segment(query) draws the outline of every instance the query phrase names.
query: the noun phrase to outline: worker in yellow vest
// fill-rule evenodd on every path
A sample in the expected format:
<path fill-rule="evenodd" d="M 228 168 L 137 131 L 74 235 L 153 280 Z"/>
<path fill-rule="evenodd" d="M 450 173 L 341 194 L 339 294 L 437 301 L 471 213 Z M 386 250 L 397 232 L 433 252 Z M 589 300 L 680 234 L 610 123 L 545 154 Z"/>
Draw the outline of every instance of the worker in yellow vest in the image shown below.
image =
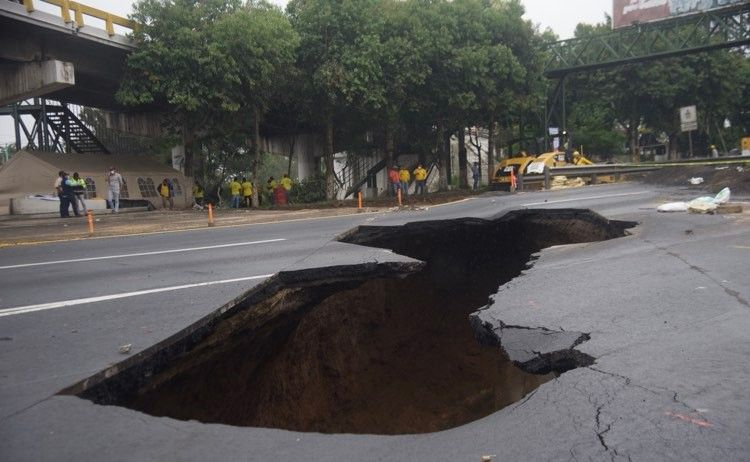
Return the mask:
<path fill-rule="evenodd" d="M 425 187 L 426 185 L 427 171 L 420 162 L 413 172 L 415 179 L 416 184 L 415 187 L 415 194 L 425 194 Z"/>
<path fill-rule="evenodd" d="M 87 208 L 85 203 L 86 191 L 86 183 L 84 179 L 80 177 L 78 172 L 74 172 L 73 176 L 73 180 L 76 184 L 74 187 L 74 191 L 76 199 L 78 202 L 78 208 L 81 213 L 86 213 Z"/>
<path fill-rule="evenodd" d="M 400 187 L 404 196 L 404 197 L 408 197 L 409 184 L 411 177 L 409 170 L 406 166 L 401 166 L 398 173 L 399 175 Z"/>
<path fill-rule="evenodd" d="M 232 199 L 231 208 L 239 208 L 240 204 L 240 199 L 241 183 L 239 182 L 237 177 L 233 177 L 229 185 L 230 192 Z"/>
<path fill-rule="evenodd" d="M 252 204 L 251 203 L 253 191 L 253 186 L 250 181 L 243 177 L 241 185 L 246 208 L 250 208 Z"/>
<path fill-rule="evenodd" d="M 289 203 L 289 194 L 292 188 L 293 182 L 291 178 L 285 173 L 280 181 L 281 186 L 283 187 L 286 198 L 286 202 Z"/>
<path fill-rule="evenodd" d="M 162 183 L 159 186 L 158 191 L 162 199 L 163 208 L 173 209 L 174 205 L 172 194 L 169 183 L 168 179 L 164 178 Z"/>
<path fill-rule="evenodd" d="M 266 190 L 269 195 L 270 201 L 270 205 L 273 206 L 275 205 L 274 190 L 275 190 L 277 186 L 277 182 L 272 175 L 267 181 L 266 186 Z"/>
<path fill-rule="evenodd" d="M 203 210 L 204 204 L 204 189 L 197 180 L 192 187 L 192 194 L 194 199 L 194 203 L 193 207 L 198 210 Z"/>

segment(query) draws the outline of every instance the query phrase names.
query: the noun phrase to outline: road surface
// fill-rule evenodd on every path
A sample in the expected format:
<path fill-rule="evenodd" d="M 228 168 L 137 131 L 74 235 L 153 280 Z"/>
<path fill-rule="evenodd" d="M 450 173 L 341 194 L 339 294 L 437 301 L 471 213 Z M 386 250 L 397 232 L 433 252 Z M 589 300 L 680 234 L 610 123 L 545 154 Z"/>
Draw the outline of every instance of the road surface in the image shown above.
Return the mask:
<path fill-rule="evenodd" d="M 370 460 L 479 461 L 482 455 L 496 455 L 496 460 L 750 460 L 750 401 L 747 397 L 750 314 L 750 222 L 747 215 L 656 214 L 655 206 L 681 193 L 638 184 L 619 184 L 560 191 L 517 194 L 487 194 L 456 203 L 413 210 L 247 226 L 16 247 L 0 249 L 0 460 Z M 119 407 L 97 405 L 74 397 L 54 396 L 59 390 L 122 360 L 118 347 L 130 343 L 135 354 L 184 328 L 279 271 L 392 258 L 388 252 L 338 243 L 334 237 L 360 224 L 397 225 L 415 221 L 467 217 L 492 218 L 518 208 L 590 208 L 608 218 L 639 221 L 632 236 L 604 242 L 547 249 L 529 272 L 502 288 L 482 316 L 488 322 L 590 333 L 591 339 L 577 348 L 597 360 L 593 366 L 572 370 L 541 386 L 524 400 L 476 422 L 439 433 L 397 436 L 331 435 L 217 425 L 157 418 Z"/>

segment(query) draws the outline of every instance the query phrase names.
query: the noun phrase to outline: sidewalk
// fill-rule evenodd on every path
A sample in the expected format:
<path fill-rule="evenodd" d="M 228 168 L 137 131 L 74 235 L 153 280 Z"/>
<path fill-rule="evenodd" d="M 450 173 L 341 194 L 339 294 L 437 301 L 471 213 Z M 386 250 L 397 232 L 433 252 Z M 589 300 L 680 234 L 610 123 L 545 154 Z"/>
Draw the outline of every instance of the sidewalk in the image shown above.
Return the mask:
<path fill-rule="evenodd" d="M 115 215 L 108 213 L 94 214 L 94 238 L 208 228 L 208 211 L 184 210 L 166 211 L 162 209 L 152 211 L 125 212 Z M 396 208 L 395 198 L 388 197 L 368 199 L 361 210 L 357 209 L 355 201 L 340 202 L 341 206 L 325 206 L 321 208 L 255 209 L 239 209 L 223 208 L 214 210 L 214 227 L 236 226 L 304 219 L 317 218 L 384 211 Z M 0 248 L 18 245 L 60 241 L 82 239 L 89 239 L 87 220 L 85 216 L 81 217 L 61 218 L 57 216 L 34 217 L 22 216 L 2 216 L 0 220 Z M 454 191 L 433 193 L 423 196 L 410 196 L 404 199 L 404 208 L 432 206 L 461 200 L 485 191 L 455 190 Z"/>
<path fill-rule="evenodd" d="M 183 210 L 169 211 L 157 210 L 149 212 L 134 212 L 115 214 L 94 214 L 94 231 L 93 238 L 208 228 L 208 211 Z M 87 220 L 84 216 L 67 218 L 53 217 L 34 218 L 26 217 L 11 217 L 0 220 L 0 248 L 17 245 L 89 238 Z M 247 209 L 222 209 L 214 211 L 214 227 L 223 227 L 276 222 L 303 219 L 346 215 L 359 213 L 357 207 L 333 207 L 318 209 L 291 209 L 287 210 Z M 363 208 L 361 213 L 378 211 L 380 208 Z"/>

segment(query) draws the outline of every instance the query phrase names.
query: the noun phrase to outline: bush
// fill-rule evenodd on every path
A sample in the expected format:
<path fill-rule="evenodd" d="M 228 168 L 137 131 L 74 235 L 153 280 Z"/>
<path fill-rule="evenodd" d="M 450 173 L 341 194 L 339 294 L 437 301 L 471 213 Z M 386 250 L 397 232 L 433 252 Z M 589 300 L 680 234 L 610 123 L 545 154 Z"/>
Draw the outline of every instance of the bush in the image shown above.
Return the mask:
<path fill-rule="evenodd" d="M 574 135 L 573 139 L 575 146 L 573 147 L 577 149 L 582 145 L 584 150 L 583 154 L 593 160 L 604 160 L 623 153 L 623 147 L 626 142 L 626 138 L 624 134 L 611 130 L 580 128 Z"/>
<path fill-rule="evenodd" d="M 308 203 L 321 202 L 326 200 L 326 184 L 325 179 L 321 174 L 293 184 L 289 194 L 289 200 L 293 203 Z"/>

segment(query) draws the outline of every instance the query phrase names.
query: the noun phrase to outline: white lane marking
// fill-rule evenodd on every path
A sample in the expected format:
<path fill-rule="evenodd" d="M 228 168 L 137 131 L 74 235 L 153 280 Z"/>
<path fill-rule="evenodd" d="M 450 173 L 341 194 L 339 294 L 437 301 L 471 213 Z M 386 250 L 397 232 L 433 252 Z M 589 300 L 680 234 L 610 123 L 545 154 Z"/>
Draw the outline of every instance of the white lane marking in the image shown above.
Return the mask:
<path fill-rule="evenodd" d="M 637 195 L 648 194 L 651 192 L 649 191 L 642 191 L 642 192 L 611 194 L 595 196 L 586 196 L 577 198 L 569 199 L 555 200 L 551 201 L 522 204 L 523 207 L 552 204 L 557 203 L 574 202 L 579 201 L 600 199 L 620 197 Z"/>
<path fill-rule="evenodd" d="M 191 288 L 200 287 L 246 281 L 260 279 L 264 279 L 273 275 L 271 274 L 260 275 L 223 280 L 197 283 L 166 287 L 123 293 L 69 300 L 17 307 L 0 309 L 0 317 L 9 316 L 33 312 L 91 303 L 114 300 L 118 299 L 150 294 L 180 290 Z"/>
<path fill-rule="evenodd" d="M 33 263 L 22 264 L 14 265 L 0 266 L 0 269 L 12 269 L 28 267 L 41 266 L 59 264 L 114 259 L 163 254 L 187 252 L 204 250 L 261 244 L 285 241 L 286 239 L 281 238 L 279 239 L 274 239 L 227 244 L 208 246 L 168 250 L 136 253 L 84 258 L 65 260 L 61 260 Z"/>

